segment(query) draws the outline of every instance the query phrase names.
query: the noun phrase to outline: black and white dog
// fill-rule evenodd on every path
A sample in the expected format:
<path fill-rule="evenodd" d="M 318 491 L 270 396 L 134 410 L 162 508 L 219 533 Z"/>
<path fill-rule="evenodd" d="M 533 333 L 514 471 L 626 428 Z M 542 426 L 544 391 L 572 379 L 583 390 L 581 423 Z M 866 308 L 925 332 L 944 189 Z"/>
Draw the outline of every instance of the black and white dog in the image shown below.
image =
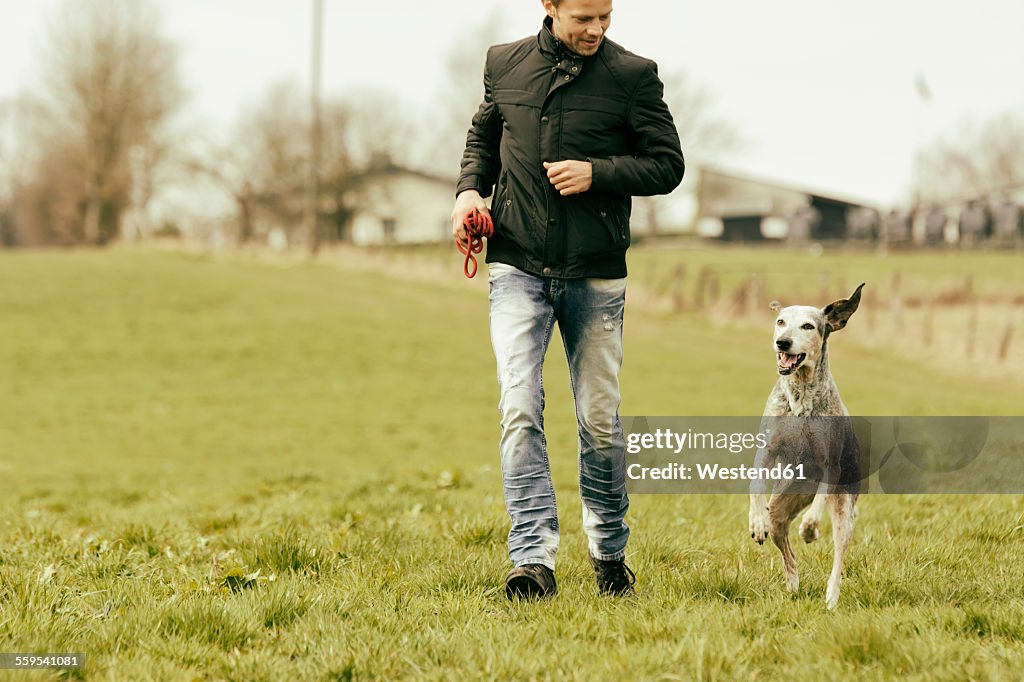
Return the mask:
<path fill-rule="evenodd" d="M 809 505 L 800 525 L 800 535 L 808 544 L 818 538 L 823 508 L 828 505 L 832 522 L 834 562 L 826 593 L 826 607 L 832 610 L 838 603 L 845 555 L 853 534 L 857 500 L 860 490 L 860 455 L 852 424 L 829 368 L 828 343 L 831 334 L 844 328 L 860 303 L 862 283 L 849 298 L 835 301 L 823 309 L 811 306 L 791 306 L 783 308 L 775 301 L 770 306 L 776 313 L 773 342 L 779 377 L 767 401 L 762 426 L 768 433 L 768 446 L 757 451 L 755 467 L 771 467 L 778 463 L 803 466 L 807 479 L 777 481 L 769 502 L 764 480 L 751 484 L 749 523 L 751 537 L 761 545 L 769 535 L 782 553 L 787 589 L 797 591 L 799 582 L 795 558 L 789 539 L 790 524 L 799 512 Z"/>

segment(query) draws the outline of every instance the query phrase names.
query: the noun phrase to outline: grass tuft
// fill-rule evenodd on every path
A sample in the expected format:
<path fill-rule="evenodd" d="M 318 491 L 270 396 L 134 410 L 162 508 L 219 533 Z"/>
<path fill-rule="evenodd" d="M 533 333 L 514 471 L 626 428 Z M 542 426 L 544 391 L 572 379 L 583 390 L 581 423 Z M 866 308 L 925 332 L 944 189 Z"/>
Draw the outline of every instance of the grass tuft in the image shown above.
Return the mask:
<path fill-rule="evenodd" d="M 268 536 L 262 535 L 250 541 L 243 551 L 248 564 L 270 573 L 281 572 L 288 572 L 318 574 L 328 565 L 329 559 L 323 549 L 309 542 L 296 527 L 290 525 Z"/>
<path fill-rule="evenodd" d="M 507 531 L 501 519 L 474 517 L 458 524 L 453 530 L 453 536 L 459 544 L 465 547 L 495 547 L 504 543 Z"/>
<path fill-rule="evenodd" d="M 267 594 L 259 595 L 259 617 L 264 627 L 269 629 L 286 627 L 302 617 L 307 611 L 309 607 L 307 600 L 293 589 L 285 588 L 272 590 Z"/>
<path fill-rule="evenodd" d="M 149 525 L 131 523 L 118 536 L 118 541 L 129 547 L 138 548 L 145 552 L 149 557 L 153 557 L 160 553 L 165 545 L 159 531 Z"/>
<path fill-rule="evenodd" d="M 252 640 L 256 632 L 252 619 L 246 614 L 237 612 L 237 607 L 233 604 L 214 599 L 194 597 L 183 603 L 177 602 L 169 604 L 165 607 L 161 625 L 161 633 L 168 636 L 176 636 L 213 645 L 224 651 L 228 651 L 245 646 Z"/>
<path fill-rule="evenodd" d="M 695 579 L 693 586 L 694 595 L 701 599 L 731 603 L 742 603 L 759 596 L 760 592 L 757 588 L 755 577 L 749 573 L 740 573 L 739 569 L 731 570 L 726 568 L 712 570 L 709 575 L 703 575 Z"/>

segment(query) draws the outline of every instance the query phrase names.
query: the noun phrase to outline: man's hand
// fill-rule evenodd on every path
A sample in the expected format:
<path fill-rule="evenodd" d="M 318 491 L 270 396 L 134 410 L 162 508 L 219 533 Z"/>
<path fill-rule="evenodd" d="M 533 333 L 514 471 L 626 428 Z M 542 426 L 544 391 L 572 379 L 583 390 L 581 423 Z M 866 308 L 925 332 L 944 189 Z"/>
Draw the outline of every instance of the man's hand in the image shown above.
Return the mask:
<path fill-rule="evenodd" d="M 552 185 L 564 196 L 581 193 L 588 191 L 592 184 L 592 164 L 588 161 L 567 160 L 558 162 L 544 162 L 542 166 L 546 169 L 548 178 Z"/>
<path fill-rule="evenodd" d="M 490 216 L 486 203 L 477 190 L 469 189 L 458 194 L 453 211 L 451 215 L 453 238 L 467 249 L 469 245 L 469 239 L 464 226 L 464 221 L 466 217 L 474 208 L 482 214 Z"/>

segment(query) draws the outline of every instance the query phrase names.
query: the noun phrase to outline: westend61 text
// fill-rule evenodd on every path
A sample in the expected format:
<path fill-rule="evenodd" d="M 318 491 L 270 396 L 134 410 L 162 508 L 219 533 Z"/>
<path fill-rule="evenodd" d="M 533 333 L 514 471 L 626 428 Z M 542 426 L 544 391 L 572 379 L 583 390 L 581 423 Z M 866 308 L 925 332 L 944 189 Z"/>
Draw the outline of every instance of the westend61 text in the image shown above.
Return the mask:
<path fill-rule="evenodd" d="M 767 436 L 763 433 L 707 433 L 695 432 L 691 429 L 677 432 L 667 428 L 657 430 L 651 433 L 630 433 L 627 437 L 627 453 L 636 454 L 646 449 L 671 450 L 678 455 L 683 449 L 700 450 L 727 450 L 733 453 L 738 453 L 748 449 L 767 447 Z"/>
<path fill-rule="evenodd" d="M 770 480 L 774 481 L 787 480 L 806 480 L 804 473 L 804 463 L 795 465 L 778 463 L 773 467 L 751 467 L 743 465 L 732 467 L 723 467 L 717 464 L 704 464 L 696 463 L 692 466 L 679 463 L 674 463 L 660 467 L 646 467 L 635 463 L 628 466 L 626 475 L 633 480 L 694 480 L 695 472 L 697 480 Z"/>

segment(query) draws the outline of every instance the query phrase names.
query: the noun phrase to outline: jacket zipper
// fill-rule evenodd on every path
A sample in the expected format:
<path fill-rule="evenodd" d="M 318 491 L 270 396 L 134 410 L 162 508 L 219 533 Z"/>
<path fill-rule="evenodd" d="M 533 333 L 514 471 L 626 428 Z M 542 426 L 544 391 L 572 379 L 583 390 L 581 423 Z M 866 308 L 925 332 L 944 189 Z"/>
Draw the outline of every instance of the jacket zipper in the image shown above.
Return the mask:
<path fill-rule="evenodd" d="M 568 243 L 568 232 L 565 214 L 565 204 L 564 199 L 559 192 L 558 197 L 558 214 L 559 226 L 563 234 L 563 251 L 562 255 L 563 273 L 565 277 L 569 262 Z M 559 122 L 557 151 L 559 160 L 563 158 L 562 149 L 562 135 L 564 128 L 564 90 L 560 98 Z"/>

